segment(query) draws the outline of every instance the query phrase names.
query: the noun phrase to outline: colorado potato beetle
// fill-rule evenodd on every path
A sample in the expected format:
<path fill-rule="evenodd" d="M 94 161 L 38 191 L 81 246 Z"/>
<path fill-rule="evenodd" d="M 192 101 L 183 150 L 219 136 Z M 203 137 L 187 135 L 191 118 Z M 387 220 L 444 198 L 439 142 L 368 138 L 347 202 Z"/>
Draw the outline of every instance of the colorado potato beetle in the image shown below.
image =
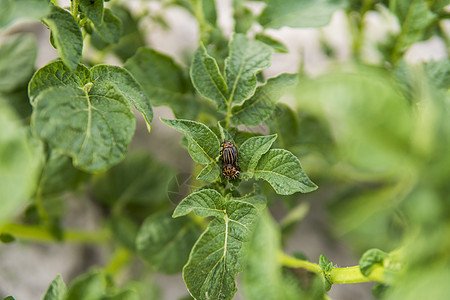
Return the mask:
<path fill-rule="evenodd" d="M 241 170 L 239 168 L 236 164 L 236 166 L 229 164 L 225 164 L 223 167 L 222 172 L 225 178 L 229 179 L 227 180 L 232 180 L 238 178 L 240 173 L 239 171 Z"/>
<path fill-rule="evenodd" d="M 221 151 L 222 159 L 224 163 L 225 164 L 236 165 L 238 160 L 238 152 L 236 147 L 232 142 L 228 141 L 225 141 L 221 143 L 222 150 Z"/>

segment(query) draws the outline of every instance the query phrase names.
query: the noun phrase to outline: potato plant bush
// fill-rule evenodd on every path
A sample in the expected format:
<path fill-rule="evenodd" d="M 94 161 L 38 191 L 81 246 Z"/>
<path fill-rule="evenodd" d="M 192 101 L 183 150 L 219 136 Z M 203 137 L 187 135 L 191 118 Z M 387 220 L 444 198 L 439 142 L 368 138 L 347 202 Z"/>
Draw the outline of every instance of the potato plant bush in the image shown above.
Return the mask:
<path fill-rule="evenodd" d="M 69 8 L 54 0 L 0 0 L 0 163 L 0 247 L 26 240 L 39 243 L 77 243 L 107 246 L 111 254 L 109 261 L 70 280 L 57 274 L 41 298 L 47 300 L 80 299 L 159 299 L 160 295 L 148 274 L 180 274 L 185 282 L 187 299 L 233 299 L 238 291 L 241 299 L 326 299 L 334 284 L 373 282 L 373 295 L 380 299 L 447 299 L 450 292 L 450 123 L 449 2 L 445 0 L 301 0 L 231 1 L 233 33 L 225 34 L 218 21 L 218 1 L 204 0 L 155 1 L 161 8 L 158 14 L 146 9 L 144 0 L 139 9 L 130 10 L 126 1 L 71 0 Z M 320 28 L 327 25 L 336 11 L 344 15 L 348 25 L 350 58 L 337 63 L 335 48 L 324 37 L 320 50 L 334 65 L 316 76 L 310 76 L 300 63 L 297 73 L 283 72 L 273 77 L 264 71 L 272 65 L 272 56 L 290 51 L 277 36 L 284 28 Z M 139 117 L 151 131 L 155 106 L 170 108 L 173 117 L 160 119 L 170 131 L 182 133 L 180 143 L 169 146 L 182 149 L 192 158 L 188 188 L 176 202 L 168 196 L 178 171 L 145 150 L 129 150 Z M 318 197 L 326 197 L 327 224 L 332 234 L 360 257 L 359 264 L 347 267 L 322 255 L 310 258 L 299 252 L 286 253 L 286 242 L 308 212 L 309 201 L 318 201 Z M 165 12 L 175 7 L 184 10 L 198 24 L 198 47 L 187 50 L 184 64 L 146 44 L 145 36 L 153 34 L 148 21 L 167 27 Z M 102 211 L 101 229 L 92 232 L 64 226 L 66 196 L 86 197 Z M 38 45 L 31 33 L 14 33 L 15 26 L 23 21 L 42 22 L 49 30 L 49 41 L 60 57 L 35 70 Z M 435 39 L 447 48 L 446 58 L 411 64 L 406 55 L 417 43 Z M 394 20 L 397 28 L 371 44 L 368 17 L 373 16 Z M 237 149 L 233 179 L 226 176 L 221 144 L 229 140 Z M 288 209 L 277 221 L 270 210 L 280 202 Z M 127 272 L 137 263 L 146 266 L 138 272 Z M 376 59 L 367 59 L 367 46 L 376 54 Z M 115 56 L 117 65 L 106 64 L 106 57 Z M 14 290 L 0 296 L 14 300 Z"/>

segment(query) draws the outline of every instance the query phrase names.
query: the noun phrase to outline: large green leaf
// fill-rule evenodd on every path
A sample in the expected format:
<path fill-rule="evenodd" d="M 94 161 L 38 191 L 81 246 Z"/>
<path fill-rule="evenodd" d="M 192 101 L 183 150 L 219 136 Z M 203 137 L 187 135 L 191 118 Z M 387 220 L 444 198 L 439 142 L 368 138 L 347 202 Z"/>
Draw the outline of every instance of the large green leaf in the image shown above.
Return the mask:
<path fill-rule="evenodd" d="M 114 15 L 110 9 L 106 8 L 104 9 L 103 22 L 94 25 L 100 36 L 105 42 L 110 43 L 118 43 L 122 33 L 122 24 L 120 19 Z"/>
<path fill-rule="evenodd" d="M 59 152 L 50 150 L 45 164 L 43 167 L 40 177 L 37 194 L 45 199 L 52 196 L 58 195 L 71 188 L 75 187 L 78 182 L 83 178 L 83 173 L 73 167 L 70 157 L 66 156 Z"/>
<path fill-rule="evenodd" d="M 33 72 L 35 60 L 37 55 L 37 44 L 33 35 L 29 34 L 19 34 L 8 37 L 0 46 L 0 93 L 10 92 L 26 84 Z"/>
<path fill-rule="evenodd" d="M 79 3 L 79 7 L 80 11 L 84 13 L 95 25 L 100 25 L 103 21 L 104 12 L 103 5 L 103 0 L 80 0 Z"/>
<path fill-rule="evenodd" d="M 187 120 L 178 119 L 170 120 L 161 118 L 161 120 L 169 126 L 185 134 L 188 142 L 188 150 L 193 160 L 199 163 L 206 164 L 217 161 L 215 160 L 219 155 L 220 143 L 216 135 L 205 125 L 198 122 Z"/>
<path fill-rule="evenodd" d="M 10 20 L 10 15 L 14 8 L 14 2 L 11 0 L 0 0 L 0 8 L 1 6 L 0 15 L 0 28 L 7 24 Z"/>
<path fill-rule="evenodd" d="M 272 48 L 258 41 L 249 40 L 243 34 L 234 34 L 230 42 L 229 49 L 229 55 L 225 62 L 226 83 L 228 88 L 227 102 L 240 102 L 250 97 L 255 91 L 257 82 L 256 77 L 256 73 L 265 69 L 271 65 L 271 59 L 273 52 Z"/>
<path fill-rule="evenodd" d="M 133 151 L 127 155 L 123 162 L 112 168 L 106 172 L 96 176 L 93 185 L 93 193 L 98 201 L 110 207 L 112 211 L 125 215 L 129 214 L 135 221 L 140 220 L 170 204 L 167 198 L 167 192 L 169 183 L 174 175 L 174 171 L 169 166 L 158 161 L 147 152 L 141 151 Z"/>
<path fill-rule="evenodd" d="M 276 134 L 268 136 L 262 136 L 252 137 L 248 139 L 243 143 L 239 149 L 240 156 L 239 161 L 239 166 L 243 172 L 249 171 L 253 171 L 257 165 L 262 155 L 266 153 L 271 147 L 275 140 L 276 140 L 277 136 Z"/>
<path fill-rule="evenodd" d="M 150 100 L 153 106 L 168 105 L 173 111 L 176 117 L 184 114 L 188 111 L 194 111 L 200 108 L 196 105 L 193 106 L 190 85 L 183 70 L 172 58 L 149 48 L 140 48 L 135 55 L 126 61 L 125 66 L 140 83 Z"/>
<path fill-rule="evenodd" d="M 210 163 L 202 169 L 202 171 L 198 174 L 197 179 L 197 180 L 206 181 L 215 181 L 220 174 L 220 169 L 218 164 L 214 162 L 212 162 Z"/>
<path fill-rule="evenodd" d="M 66 67 L 61 61 L 58 60 L 43 67 L 36 72 L 29 84 L 28 91 L 31 103 L 33 104 L 37 95 L 50 87 L 73 87 L 83 89 L 91 84 L 95 87 L 97 84 L 106 83 L 113 85 L 116 89 L 127 102 L 135 107 L 145 118 L 149 127 L 153 117 L 153 113 L 150 102 L 143 91 L 141 86 L 137 83 L 131 74 L 125 69 L 117 66 L 103 65 L 97 65 L 89 69 L 80 63 L 73 72 Z"/>
<path fill-rule="evenodd" d="M 81 58 L 83 46 L 83 39 L 81 31 L 77 23 L 71 14 L 67 11 L 57 6 L 52 6 L 51 11 L 43 20 L 45 24 L 49 27 L 55 45 L 61 58 L 71 71 L 75 71 Z"/>
<path fill-rule="evenodd" d="M 183 266 L 187 261 L 189 252 L 200 234 L 199 228 L 192 222 L 185 218 L 173 220 L 169 212 L 161 212 L 147 218 L 142 225 L 136 239 L 136 245 L 139 255 L 155 270 L 170 274 L 180 272 Z"/>
<path fill-rule="evenodd" d="M 5 222 L 16 216 L 16 215 L 25 204 L 35 190 L 37 181 L 41 166 L 43 156 L 41 144 L 32 138 L 27 128 L 23 126 L 13 110 L 7 104 L 0 100 L 0 199 L 0 224 Z"/>
<path fill-rule="evenodd" d="M 203 217 L 212 216 L 219 217 L 223 217 L 225 213 L 225 209 L 222 195 L 214 189 L 204 189 L 197 192 L 195 192 L 189 195 L 179 203 L 173 214 L 174 218 L 185 215 L 192 211 L 199 216 Z"/>
<path fill-rule="evenodd" d="M 65 300 L 77 300 L 81 299 L 90 300 L 96 300 L 101 299 L 105 292 L 106 288 L 106 281 L 102 273 L 98 271 L 93 271 L 88 273 L 83 274 L 74 279 L 72 283 L 71 283 L 67 292 Z"/>
<path fill-rule="evenodd" d="M 285 45 L 280 41 L 270 36 L 263 33 L 259 33 L 255 35 L 255 39 L 268 45 L 272 47 L 276 52 L 283 53 L 288 53 L 289 51 L 286 45 Z"/>
<path fill-rule="evenodd" d="M 11 24 L 18 20 L 32 20 L 36 21 L 47 15 L 50 10 L 49 0 L 0 0 L 0 28 Z"/>
<path fill-rule="evenodd" d="M 269 0 L 266 7 L 260 16 L 259 19 L 260 24 L 266 28 L 280 28 L 284 26 L 295 27 L 318 27 L 326 25 L 330 20 L 332 15 L 336 10 L 344 8 L 347 3 L 343 0 Z"/>
<path fill-rule="evenodd" d="M 197 91 L 205 98 L 215 102 L 219 111 L 225 111 L 227 106 L 227 97 L 228 91 L 226 83 L 220 71 L 215 59 L 208 54 L 203 44 L 202 43 L 194 55 L 190 70 L 190 74 L 192 82 Z"/>
<path fill-rule="evenodd" d="M 57 60 L 42 67 L 34 74 L 28 85 L 28 95 L 30 99 L 30 102 L 33 106 L 37 96 L 43 91 L 51 87 L 58 87 L 63 86 L 67 87 L 82 88 L 91 81 L 91 74 L 88 68 L 81 64 L 79 64 L 75 70 L 71 71 L 61 60 Z"/>
<path fill-rule="evenodd" d="M 396 15 L 401 26 L 401 30 L 395 44 L 395 51 L 402 51 L 407 47 L 414 43 L 423 39 L 426 29 L 436 18 L 427 5 L 426 1 L 418 0 L 413 0 L 409 1 L 391 1 L 389 5 L 390 10 Z"/>
<path fill-rule="evenodd" d="M 232 299 L 236 291 L 235 277 L 243 268 L 243 262 L 247 245 L 259 215 L 260 203 L 260 198 L 252 196 L 240 198 L 231 198 L 225 202 L 224 198 L 214 190 L 205 190 L 215 199 L 203 198 L 194 197 L 185 202 L 181 202 L 179 212 L 174 216 L 180 216 L 188 213 L 192 210 L 202 216 L 212 215 L 217 217 L 209 225 L 205 232 L 201 235 L 191 251 L 188 262 L 183 269 L 183 278 L 190 293 L 196 299 Z M 216 211 L 217 205 L 225 210 Z"/>
<path fill-rule="evenodd" d="M 257 179 L 263 179 L 269 182 L 277 193 L 283 195 L 289 195 L 298 192 L 307 193 L 315 190 L 317 187 L 309 178 L 303 170 L 299 160 L 289 151 L 282 149 L 272 149 L 262 156 L 258 163 L 254 171 L 250 171 L 253 176 Z"/>
<path fill-rule="evenodd" d="M 246 260 L 245 271 L 243 274 L 242 289 L 245 299 L 254 300 L 264 299 L 271 300 L 283 299 L 287 300 L 302 299 L 312 299 L 310 298 L 299 298 L 301 292 L 294 282 L 290 283 L 283 275 L 282 271 L 282 267 L 279 260 L 279 254 L 281 250 L 281 242 L 279 230 L 267 210 L 260 217 L 249 245 L 248 255 Z"/>
<path fill-rule="evenodd" d="M 231 123 L 234 125 L 256 126 L 270 117 L 274 110 L 277 101 L 285 92 L 287 87 L 294 85 L 297 80 L 297 74 L 282 74 L 274 78 L 269 79 L 266 84 L 257 88 L 255 94 L 250 99 L 246 100 L 243 104 L 232 107 L 232 114 Z"/>
<path fill-rule="evenodd" d="M 122 160 L 127 150 L 135 128 L 135 118 L 127 102 L 120 91 L 113 85 L 106 82 L 99 82 L 88 91 L 71 87 L 58 87 L 50 88 L 40 93 L 35 100 L 35 108 L 32 115 L 32 126 L 36 133 L 52 147 L 72 157 L 74 165 L 83 170 L 90 172 L 100 171 L 108 168 Z"/>
<path fill-rule="evenodd" d="M 146 45 L 142 29 L 139 25 L 139 16 L 134 16 L 128 7 L 122 6 L 115 3 L 110 7 L 115 16 L 120 18 L 122 25 L 122 34 L 118 43 L 116 44 L 110 44 L 104 41 L 95 29 L 90 36 L 90 42 L 92 46 L 99 50 L 106 51 L 116 54 L 121 60 L 123 63 L 127 59 L 135 54 L 136 50 L 141 47 Z"/>
<path fill-rule="evenodd" d="M 67 288 L 61 276 L 61 275 L 58 274 L 56 278 L 51 282 L 47 290 L 42 299 L 43 300 L 64 300 L 67 290 Z"/>
<path fill-rule="evenodd" d="M 277 103 L 272 115 L 272 116 L 265 121 L 266 124 L 269 129 L 270 133 L 277 134 L 278 138 L 275 144 L 280 148 L 287 149 L 295 143 L 295 139 L 299 134 L 299 121 L 297 115 L 287 104 L 281 103 Z"/>
<path fill-rule="evenodd" d="M 131 74 L 125 69 L 117 66 L 103 65 L 97 65 L 91 68 L 92 78 L 94 85 L 98 82 L 106 82 L 115 86 L 115 87 L 128 102 L 130 104 L 134 106 L 144 117 L 149 127 L 153 117 L 153 112 L 150 101 L 146 96 L 141 87 L 135 80 Z"/>

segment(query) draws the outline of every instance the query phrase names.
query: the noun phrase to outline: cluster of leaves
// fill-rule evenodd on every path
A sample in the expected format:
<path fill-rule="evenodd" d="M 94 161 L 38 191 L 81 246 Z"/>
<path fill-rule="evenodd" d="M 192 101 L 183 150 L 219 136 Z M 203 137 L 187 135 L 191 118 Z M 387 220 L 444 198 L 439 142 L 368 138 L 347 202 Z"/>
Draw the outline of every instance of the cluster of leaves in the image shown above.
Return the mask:
<path fill-rule="evenodd" d="M 243 0 L 233 0 L 234 34 L 226 39 L 218 25 L 215 1 L 191 0 L 172 1 L 164 4 L 181 6 L 194 16 L 199 24 L 200 42 L 187 69 L 171 57 L 145 45 L 138 19 L 124 7 L 114 4 L 106 8 L 103 0 L 72 0 L 70 10 L 44 0 L 0 0 L 0 29 L 10 26 L 20 19 L 39 20 L 50 29 L 50 43 L 58 50 L 60 58 L 34 71 L 37 43 L 29 34 L 11 35 L 0 46 L 0 192 L 0 240 L 6 244 L 18 238 L 69 240 L 74 234 L 60 225 L 64 215 L 65 193 L 83 185 L 91 188 L 89 194 L 101 208 L 119 254 L 102 271 L 94 270 L 75 278 L 68 288 L 59 275 L 50 285 L 43 299 L 149 299 L 158 297 L 158 292 L 129 284 L 117 289 L 114 276 L 123 263 L 132 260 L 120 257 L 121 251 L 138 256 L 154 271 L 172 274 L 182 271 L 186 287 L 194 299 L 232 299 L 236 292 L 236 277 L 242 270 L 242 294 L 248 299 L 324 299 L 334 283 L 380 281 L 373 290 L 377 296 L 398 299 L 444 298 L 448 293 L 449 218 L 448 197 L 450 136 L 449 117 L 449 60 L 432 62 L 413 68 L 402 59 L 409 46 L 435 35 L 448 42 L 441 21 L 448 18 L 447 1 L 268 0 L 259 15 Z M 335 10 L 344 9 L 354 27 L 354 56 L 359 59 L 364 37 L 364 21 L 368 12 L 376 13 L 385 5 L 397 19 L 401 29 L 377 47 L 384 58 L 379 67 L 366 67 L 363 62 L 312 79 L 303 74 L 282 74 L 265 80 L 262 71 L 270 67 L 273 51 L 287 53 L 287 47 L 265 31 L 289 27 L 320 27 L 328 24 Z M 298 156 L 325 190 L 331 190 L 330 213 L 335 233 L 345 236 L 362 256 L 358 266 L 348 271 L 335 267 L 323 254 L 314 265 L 297 254 L 289 263 L 279 258 L 289 230 L 305 216 L 304 203 L 296 207 L 297 192 L 306 193 L 318 188 L 304 172 Z M 180 189 L 174 169 L 143 152 L 127 153 L 136 125 L 134 109 L 142 115 L 149 130 L 153 117 L 152 106 L 169 106 L 176 119 L 160 119 L 167 125 L 184 134 L 182 142 L 195 164 L 195 187 L 187 191 L 176 191 L 181 197 L 169 197 L 168 191 Z M 239 152 L 240 178 L 228 181 L 222 174 L 220 141 L 233 141 Z M 123 67 L 99 64 L 83 59 L 83 48 L 92 46 L 103 53 L 111 52 L 121 59 Z M 270 215 L 267 207 L 280 197 L 293 208 L 279 226 Z M 300 112 L 278 101 L 286 91 L 298 84 L 294 91 Z M 25 208 L 23 219 L 34 231 L 22 232 L 8 222 L 21 213 Z M 264 135 L 242 130 L 244 126 L 262 126 L 270 132 Z M 299 272 L 300 267 L 317 274 Z"/>

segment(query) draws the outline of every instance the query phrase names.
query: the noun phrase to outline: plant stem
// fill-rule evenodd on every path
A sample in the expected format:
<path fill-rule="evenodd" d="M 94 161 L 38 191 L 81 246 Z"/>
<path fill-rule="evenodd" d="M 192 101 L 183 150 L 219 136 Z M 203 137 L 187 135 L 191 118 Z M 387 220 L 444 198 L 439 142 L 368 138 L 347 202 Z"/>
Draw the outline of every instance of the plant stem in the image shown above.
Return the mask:
<path fill-rule="evenodd" d="M 360 271 L 359 266 L 351 266 L 353 267 L 337 268 L 333 268 L 330 273 L 331 283 L 336 284 L 340 284 L 357 283 L 375 281 L 382 282 L 384 279 L 384 271 L 383 267 L 377 267 L 373 270 L 369 276 L 364 276 Z M 280 253 L 279 255 L 281 263 L 284 266 L 292 268 L 302 268 L 320 275 L 324 274 L 321 267 L 317 264 L 304 260 L 299 259 L 289 256 L 284 253 Z"/>
<path fill-rule="evenodd" d="M 48 228 L 41 226 L 8 223 L 0 228 L 0 232 L 10 234 L 19 239 L 36 241 L 41 242 L 54 242 L 55 238 Z M 78 243 L 85 243 L 100 244 L 104 243 L 109 240 L 109 235 L 107 231 L 95 231 L 73 230 L 64 230 L 63 235 L 63 240 L 67 242 Z"/>
<path fill-rule="evenodd" d="M 351 266 L 353 267 L 339 268 L 333 268 L 330 274 L 331 278 L 331 282 L 336 284 L 340 284 L 357 283 L 375 281 L 382 282 L 384 279 L 384 270 L 382 266 L 374 268 L 369 276 L 364 276 L 361 272 L 359 266 Z"/>
<path fill-rule="evenodd" d="M 71 3 L 71 12 L 73 17 L 77 20 L 78 20 L 78 16 L 79 0 L 72 0 Z"/>
<path fill-rule="evenodd" d="M 320 274 L 322 271 L 321 267 L 317 264 L 312 263 L 308 261 L 299 259 L 289 256 L 284 253 L 281 252 L 279 255 L 281 263 L 284 266 L 292 268 L 302 268 L 315 273 Z"/>
<path fill-rule="evenodd" d="M 207 22 L 206 22 L 204 13 L 203 9 L 203 5 L 201 0 L 190 0 L 191 4 L 193 8 L 194 14 L 198 22 L 199 26 L 200 39 L 201 41 L 205 41 L 207 34 L 209 30 Z"/>
<path fill-rule="evenodd" d="M 130 251 L 122 247 L 118 247 L 114 252 L 111 257 L 110 261 L 108 263 L 104 268 L 105 273 L 114 277 L 130 260 L 132 257 Z"/>
<path fill-rule="evenodd" d="M 230 120 L 232 116 L 231 110 L 232 108 L 231 102 L 232 104 L 231 98 L 230 101 L 227 102 L 227 110 L 225 120 L 225 128 L 227 131 L 229 130 Z"/>

